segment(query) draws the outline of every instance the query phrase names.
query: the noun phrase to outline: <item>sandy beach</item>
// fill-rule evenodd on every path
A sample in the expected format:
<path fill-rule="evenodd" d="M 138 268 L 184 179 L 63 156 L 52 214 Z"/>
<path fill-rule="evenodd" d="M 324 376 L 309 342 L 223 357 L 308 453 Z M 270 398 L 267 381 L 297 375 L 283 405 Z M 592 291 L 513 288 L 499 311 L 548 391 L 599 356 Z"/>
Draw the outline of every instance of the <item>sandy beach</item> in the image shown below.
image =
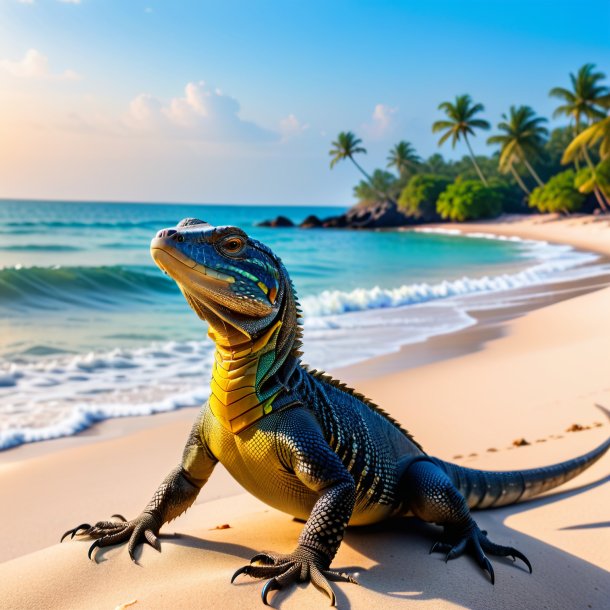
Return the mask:
<path fill-rule="evenodd" d="M 0 454 L 0 486 L 4 500 L 0 505 L 0 606 L 7 608 L 113 608 L 133 602 L 133 608 L 259 607 L 261 582 L 243 577 L 231 586 L 230 575 L 263 548 L 285 552 L 293 549 L 302 525 L 246 495 L 219 465 L 193 508 L 163 529 L 162 554 L 148 547 L 138 549 L 138 566 L 130 562 L 125 545 L 97 552 L 98 566 L 87 559 L 88 542 L 58 542 L 62 532 L 83 522 L 105 519 L 117 511 L 130 518 L 138 514 L 167 472 L 177 464 L 196 411 L 185 409 L 161 415 L 110 420 L 76 436 L 19 447 Z M 547 465 L 585 453 L 610 436 L 610 421 L 596 403 L 610 409 L 610 288 L 606 277 L 586 285 L 563 286 L 563 296 L 539 298 L 524 310 L 473 313 L 480 323 L 468 329 L 403 348 L 400 352 L 331 372 L 373 399 L 410 430 L 430 454 L 474 468 L 510 470 Z M 427 553 L 438 529 L 409 519 L 349 530 L 333 564 L 338 570 L 356 572 L 361 585 L 334 584 L 339 608 L 406 607 L 406 601 L 419 608 L 607 608 L 610 597 L 610 456 L 606 455 L 589 470 L 561 488 L 528 503 L 476 513 L 474 518 L 496 543 L 515 546 L 529 557 L 534 569 L 532 576 L 519 563 L 493 558 L 497 585 L 493 586 L 469 557 L 446 563 L 441 555 Z M 462 232 L 483 232 L 563 243 L 610 257 L 610 220 L 603 217 L 532 216 L 458 225 Z M 313 586 L 302 585 L 270 596 L 272 606 L 284 608 L 320 608 L 328 602 Z M 526 439 L 526 446 L 514 447 L 515 439 Z M 583 430 L 567 432 L 575 424 Z"/>

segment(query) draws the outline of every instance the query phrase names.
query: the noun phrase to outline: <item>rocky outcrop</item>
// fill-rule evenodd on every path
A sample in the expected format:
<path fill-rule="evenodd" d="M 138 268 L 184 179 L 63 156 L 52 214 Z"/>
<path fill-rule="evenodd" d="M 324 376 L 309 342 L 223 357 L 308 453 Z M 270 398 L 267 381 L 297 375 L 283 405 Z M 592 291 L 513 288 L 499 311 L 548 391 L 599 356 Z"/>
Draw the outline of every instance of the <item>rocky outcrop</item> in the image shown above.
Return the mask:
<path fill-rule="evenodd" d="M 308 215 L 299 225 L 300 228 L 319 228 L 323 226 L 323 222 L 320 218 L 315 215 Z"/>
<path fill-rule="evenodd" d="M 351 208 L 345 214 L 346 226 L 350 228 L 364 228 L 368 229 L 377 228 L 389 228 L 398 227 L 413 223 L 413 221 L 400 211 L 395 201 L 391 200 L 386 200 L 362 207 L 363 206 L 355 206 Z"/>
<path fill-rule="evenodd" d="M 282 227 L 295 227 L 294 222 L 290 219 L 282 215 L 278 215 L 275 219 L 262 221 L 256 224 L 256 226 L 265 227 L 271 227 L 275 228 Z"/>
<path fill-rule="evenodd" d="M 405 215 L 393 200 L 385 200 L 366 205 L 356 205 L 343 214 L 336 216 L 321 219 L 314 215 L 310 215 L 299 224 L 299 228 L 339 228 L 362 229 L 392 228 L 409 225 L 417 224 L 416 220 Z M 279 216 L 275 219 L 262 222 L 257 226 L 278 227 L 295 226 L 290 220 L 283 216 Z"/>

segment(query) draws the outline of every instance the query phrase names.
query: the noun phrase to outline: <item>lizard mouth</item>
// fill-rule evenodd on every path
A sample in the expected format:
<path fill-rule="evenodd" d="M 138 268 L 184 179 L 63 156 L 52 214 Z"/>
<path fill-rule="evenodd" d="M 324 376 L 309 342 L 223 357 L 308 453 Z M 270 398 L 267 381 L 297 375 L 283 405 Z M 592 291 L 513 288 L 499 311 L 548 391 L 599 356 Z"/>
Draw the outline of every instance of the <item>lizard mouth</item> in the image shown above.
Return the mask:
<path fill-rule="evenodd" d="M 173 272 L 183 266 L 203 276 L 212 281 L 218 281 L 226 284 L 235 283 L 235 277 L 214 270 L 204 265 L 198 263 L 175 248 L 170 245 L 165 238 L 156 238 L 152 240 L 150 248 L 152 258 L 159 267 L 174 279 L 178 281 Z"/>
<path fill-rule="evenodd" d="M 197 298 L 205 304 L 215 303 L 231 311 L 250 316 L 260 317 L 269 314 L 272 309 L 254 301 L 243 300 L 236 297 L 231 288 L 236 281 L 235 277 L 198 263 L 178 250 L 165 238 L 156 237 L 152 240 L 150 248 L 152 258 L 160 269 L 166 273 L 177 283 L 181 290 Z"/>

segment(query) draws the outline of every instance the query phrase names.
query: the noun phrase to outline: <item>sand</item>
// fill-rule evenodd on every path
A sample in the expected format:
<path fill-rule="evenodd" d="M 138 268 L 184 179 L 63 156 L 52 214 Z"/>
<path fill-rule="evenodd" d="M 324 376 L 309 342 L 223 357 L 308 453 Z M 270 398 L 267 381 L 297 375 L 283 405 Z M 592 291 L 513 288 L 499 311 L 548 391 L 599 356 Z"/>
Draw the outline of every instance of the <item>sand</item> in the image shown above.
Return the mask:
<path fill-rule="evenodd" d="M 117 511 L 135 517 L 165 474 L 176 464 L 195 413 L 190 409 L 159 416 L 109 421 L 75 437 L 20 448 L 0 454 L 0 524 L 0 608 L 112 608 L 135 601 L 134 608 L 259 607 L 261 583 L 244 577 L 230 586 L 230 575 L 260 549 L 292 550 L 302 525 L 244 493 L 219 466 L 194 507 L 178 520 L 164 527 L 161 555 L 148 546 L 138 551 L 139 565 L 132 564 L 123 545 L 97 553 L 98 566 L 86 559 L 87 543 L 75 541 L 57 544 L 61 532 L 84 521 L 102 519 Z M 460 333 L 437 338 L 394 355 L 334 372 L 377 401 L 408 427 L 433 455 L 472 467 L 503 470 L 541 466 L 582 454 L 610 436 L 610 424 L 595 403 L 610 407 L 610 288 L 604 288 L 542 307 L 523 315 L 502 315 Z M 494 560 L 496 586 L 492 586 L 471 558 L 462 558 L 445 564 L 442 557 L 427 552 L 439 529 L 407 519 L 349 530 L 333 565 L 358 574 L 361 585 L 335 584 L 339 608 L 401 607 L 442 608 L 607 608 L 610 597 L 610 456 L 606 456 L 577 479 L 539 499 L 509 507 L 475 513 L 475 518 L 495 542 L 517 546 L 535 566 L 533 575 L 508 560 Z M 610 221 L 589 218 L 511 217 L 501 222 L 460 226 L 462 230 L 492 232 L 562 242 L 610 255 Z M 283 608 L 322 607 L 328 601 L 310 585 L 271 595 L 271 604 Z M 532 444 L 516 448 L 511 442 L 522 437 Z M 587 427 L 581 432 L 565 432 L 574 423 Z M 413 348 L 421 352 L 420 366 L 414 367 Z"/>

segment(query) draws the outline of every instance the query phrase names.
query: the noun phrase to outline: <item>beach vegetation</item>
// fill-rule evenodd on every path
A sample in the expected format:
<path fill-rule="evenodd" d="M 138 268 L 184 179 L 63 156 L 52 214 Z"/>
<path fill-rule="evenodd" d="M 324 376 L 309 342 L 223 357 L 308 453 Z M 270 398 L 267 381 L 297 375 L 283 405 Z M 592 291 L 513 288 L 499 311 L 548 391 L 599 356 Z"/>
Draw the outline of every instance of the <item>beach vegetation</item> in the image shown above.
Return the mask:
<path fill-rule="evenodd" d="M 388 199 L 395 199 L 400 192 L 400 185 L 395 175 L 385 170 L 376 169 L 371 176 L 369 180 L 363 180 L 354 187 L 354 195 L 362 205 L 367 205 L 378 201 L 380 197 L 385 200 Z"/>
<path fill-rule="evenodd" d="M 500 144 L 499 168 L 502 173 L 510 173 L 523 191 L 527 194 L 531 193 L 519 173 L 519 166 L 524 165 L 539 187 L 543 185 L 542 180 L 528 159 L 539 157 L 549 131 L 543 125 L 548 119 L 537 116 L 530 106 L 511 106 L 508 114 L 501 115 L 503 119 L 497 126 L 500 133 L 494 135 L 488 138 L 488 144 Z"/>
<path fill-rule="evenodd" d="M 475 136 L 475 129 L 489 130 L 490 125 L 486 120 L 474 117 L 485 109 L 481 103 L 474 104 L 469 94 L 457 95 L 454 102 L 443 101 L 437 109 L 444 111 L 448 119 L 436 121 L 432 127 L 433 133 L 444 132 L 437 144 L 441 146 L 450 139 L 453 149 L 459 140 L 463 139 L 468 148 L 471 159 L 477 173 L 483 184 L 487 185 L 487 181 L 478 164 L 471 146 L 468 136 Z"/>
<path fill-rule="evenodd" d="M 512 105 L 497 124 L 497 129 L 485 142 L 496 149 L 491 154 L 475 155 L 470 141 L 480 130 L 488 130 L 491 124 L 480 116 L 485 107 L 466 94 L 438 105 L 446 117 L 433 123 L 431 132 L 440 134 L 439 147 L 449 141 L 454 149 L 462 141 L 469 153 L 459 159 L 445 159 L 439 152 L 421 159 L 410 141 L 402 140 L 393 146 L 386 158 L 386 167 L 369 174 L 354 160 L 354 155 L 366 153 L 361 140 L 352 132 L 341 132 L 331 146 L 331 167 L 343 159 L 350 159 L 365 178 L 353 189 L 356 197 L 364 207 L 382 201 L 397 202 L 398 208 L 407 218 L 406 222 L 431 222 L 443 219 L 454 220 L 494 216 L 499 203 L 501 212 L 516 213 L 595 211 L 610 212 L 610 90 L 605 81 L 606 75 L 590 62 L 569 75 L 569 86 L 552 88 L 548 95 L 560 101 L 552 116 L 567 118 L 567 124 L 549 130 L 546 118 L 538 115 L 529 105 Z M 490 195 L 489 206 L 480 205 L 481 192 Z M 471 182 L 478 182 L 488 190 L 473 189 Z M 566 164 L 573 164 L 573 172 L 566 172 Z"/>
<path fill-rule="evenodd" d="M 569 169 L 553 176 L 547 183 L 534 189 L 529 199 L 529 206 L 535 208 L 542 213 L 557 212 L 565 214 L 579 211 L 583 205 L 586 196 L 578 190 L 575 182 L 576 174 L 573 169 Z"/>
<path fill-rule="evenodd" d="M 457 179 L 454 183 L 449 185 L 440 195 L 437 202 L 437 212 L 444 219 L 460 222 L 485 218 L 497 217 L 501 212 L 501 197 L 495 188 L 483 184 L 479 181 Z"/>
<path fill-rule="evenodd" d="M 387 158 L 387 167 L 396 169 L 400 177 L 404 179 L 406 177 L 417 172 L 421 164 L 421 159 L 417 154 L 414 147 L 410 142 L 402 140 L 391 149 Z"/>
<path fill-rule="evenodd" d="M 364 176 L 369 183 L 371 182 L 371 177 L 357 162 L 353 156 L 357 154 L 366 154 L 367 150 L 362 146 L 362 140 L 357 137 L 352 131 L 339 133 L 336 140 L 332 142 L 332 147 L 328 154 L 332 157 L 330 164 L 331 169 L 339 162 L 347 159 L 351 160 L 355 166 Z"/>
<path fill-rule="evenodd" d="M 584 65 L 574 74 L 569 74 L 571 88 L 554 87 L 548 94 L 552 97 L 558 98 L 562 103 L 554 111 L 554 117 L 568 116 L 575 137 L 580 133 L 583 125 L 605 118 L 606 114 L 602 107 L 610 104 L 610 89 L 600 82 L 606 78 L 604 73 L 595 71 L 595 64 L 589 63 Z"/>
<path fill-rule="evenodd" d="M 452 181 L 449 177 L 432 174 L 419 174 L 412 177 L 406 186 L 402 191 L 398 200 L 399 206 L 410 216 L 427 222 L 439 220 L 440 217 L 437 211 L 437 201 L 440 195 L 448 186 Z"/>
<path fill-rule="evenodd" d="M 610 193 L 610 157 L 593 167 L 584 167 L 576 173 L 574 184 L 580 193 L 587 195 L 592 194 L 594 195 L 600 208 L 605 212 L 610 212 L 610 207 L 606 193 Z"/>

